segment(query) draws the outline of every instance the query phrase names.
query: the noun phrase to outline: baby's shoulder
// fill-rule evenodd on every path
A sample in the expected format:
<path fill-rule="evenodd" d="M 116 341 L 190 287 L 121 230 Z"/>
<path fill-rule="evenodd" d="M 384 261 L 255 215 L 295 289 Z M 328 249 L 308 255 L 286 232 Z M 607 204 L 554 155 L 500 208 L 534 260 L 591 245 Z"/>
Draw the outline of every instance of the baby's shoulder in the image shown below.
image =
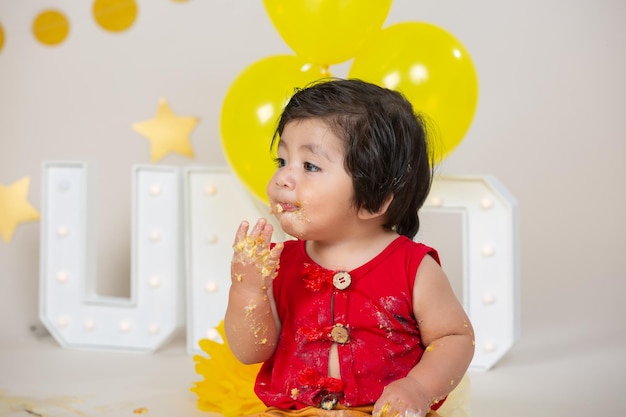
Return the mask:
<path fill-rule="evenodd" d="M 424 256 L 430 255 L 439 262 L 439 257 L 437 251 L 433 248 L 424 243 L 413 240 L 405 236 L 400 236 L 392 242 L 380 255 L 389 255 L 407 259 L 411 259 L 419 263 Z"/>

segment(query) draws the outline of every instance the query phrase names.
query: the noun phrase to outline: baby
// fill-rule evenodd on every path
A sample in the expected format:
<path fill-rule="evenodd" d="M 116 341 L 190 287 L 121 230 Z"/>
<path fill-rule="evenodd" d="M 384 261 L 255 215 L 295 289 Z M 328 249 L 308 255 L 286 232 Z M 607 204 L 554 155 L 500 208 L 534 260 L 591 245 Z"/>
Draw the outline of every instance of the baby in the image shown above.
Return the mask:
<path fill-rule="evenodd" d="M 422 417 L 435 411 L 465 374 L 474 353 L 473 329 L 468 318 L 454 294 L 434 249 L 413 240 L 419 228 L 418 212 L 430 190 L 432 171 L 424 121 L 400 93 L 358 80 L 323 80 L 296 92 L 283 110 L 272 144 L 277 154 L 277 169 L 266 189 L 273 213 L 284 232 L 296 239 L 275 244 L 270 242 L 273 227 L 263 218 L 252 227 L 244 220 L 235 235 L 231 290 L 225 320 L 226 336 L 235 355 L 244 363 L 262 363 L 254 390 L 269 409 L 258 416 L 328 416 L 333 415 Z"/>

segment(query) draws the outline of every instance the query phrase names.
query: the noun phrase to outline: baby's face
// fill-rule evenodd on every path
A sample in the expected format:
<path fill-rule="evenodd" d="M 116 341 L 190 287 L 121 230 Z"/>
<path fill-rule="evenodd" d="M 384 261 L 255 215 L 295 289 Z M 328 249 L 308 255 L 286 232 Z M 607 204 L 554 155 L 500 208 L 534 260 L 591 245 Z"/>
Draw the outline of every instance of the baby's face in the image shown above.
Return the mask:
<path fill-rule="evenodd" d="M 348 222 L 357 215 L 352 202 L 354 193 L 352 179 L 344 167 L 344 144 L 321 119 L 306 119 L 289 122 L 284 128 L 277 150 L 277 169 L 267 187 L 267 192 L 272 212 L 276 216 L 285 232 L 298 238 L 310 240 L 325 240 L 341 232 Z"/>

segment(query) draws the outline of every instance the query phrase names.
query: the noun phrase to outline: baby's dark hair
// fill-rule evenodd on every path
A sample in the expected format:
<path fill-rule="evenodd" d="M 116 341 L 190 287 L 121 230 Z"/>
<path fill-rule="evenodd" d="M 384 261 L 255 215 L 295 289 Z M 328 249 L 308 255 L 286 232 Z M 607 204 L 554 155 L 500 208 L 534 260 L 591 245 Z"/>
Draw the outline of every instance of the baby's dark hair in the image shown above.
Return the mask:
<path fill-rule="evenodd" d="M 287 124 L 291 121 L 312 118 L 321 118 L 337 136 L 345 141 L 345 153 L 344 164 L 347 172 L 351 175 L 355 192 L 354 205 L 372 212 L 379 211 L 390 195 L 393 199 L 387 211 L 384 226 L 410 238 L 414 237 L 419 229 L 419 211 L 429 192 L 432 180 L 431 155 L 427 141 L 426 124 L 422 116 L 415 114 L 412 105 L 401 93 L 356 79 L 327 79 L 318 81 L 302 89 L 297 90 L 284 109 L 272 141 L 273 148 Z"/>

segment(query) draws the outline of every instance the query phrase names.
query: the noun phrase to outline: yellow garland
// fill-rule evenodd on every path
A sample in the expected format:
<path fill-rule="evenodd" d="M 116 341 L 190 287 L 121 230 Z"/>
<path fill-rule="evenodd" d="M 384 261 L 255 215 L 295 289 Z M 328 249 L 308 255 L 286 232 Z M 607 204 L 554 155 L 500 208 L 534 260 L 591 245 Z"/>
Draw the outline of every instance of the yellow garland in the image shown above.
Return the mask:
<path fill-rule="evenodd" d="M 209 356 L 194 355 L 195 368 L 197 373 L 204 377 L 203 381 L 196 382 L 190 390 L 198 395 L 198 408 L 202 411 L 208 411 L 221 414 L 226 417 L 234 417 L 262 412 L 266 408 L 254 392 L 254 384 L 260 365 L 245 365 L 240 363 L 232 353 L 227 343 L 224 331 L 223 320 L 217 328 L 224 343 L 203 339 L 199 341 L 199 347 Z"/>

